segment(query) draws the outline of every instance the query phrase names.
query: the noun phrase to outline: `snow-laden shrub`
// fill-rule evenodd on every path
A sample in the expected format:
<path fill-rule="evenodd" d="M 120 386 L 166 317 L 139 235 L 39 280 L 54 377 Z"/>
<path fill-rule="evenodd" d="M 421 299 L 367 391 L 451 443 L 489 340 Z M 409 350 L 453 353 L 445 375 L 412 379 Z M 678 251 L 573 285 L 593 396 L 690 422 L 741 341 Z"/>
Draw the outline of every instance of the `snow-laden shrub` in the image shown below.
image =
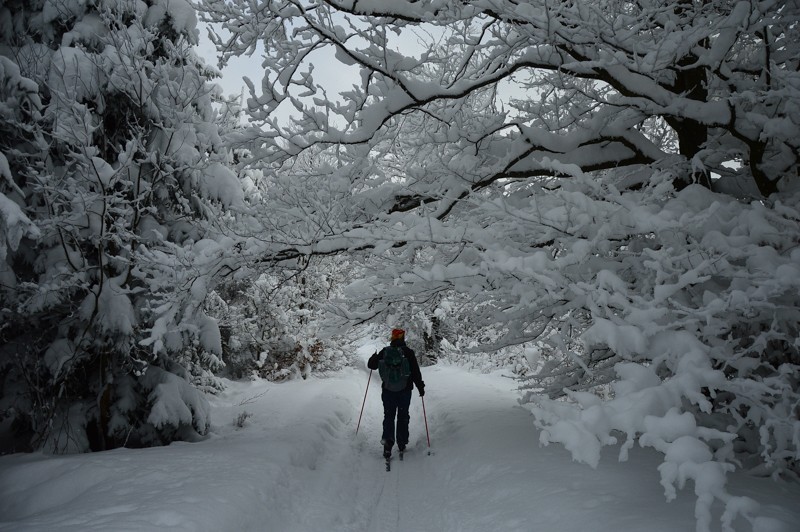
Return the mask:
<path fill-rule="evenodd" d="M 235 378 L 251 376 L 277 380 L 307 377 L 313 373 L 322 373 L 339 369 L 350 363 L 354 353 L 353 334 L 343 334 L 322 338 L 315 314 L 334 288 L 333 274 L 313 264 L 298 273 L 291 269 L 258 275 L 254 281 L 232 281 L 221 285 L 206 303 L 207 311 L 218 320 L 222 331 L 223 368 L 216 370 Z"/>
<path fill-rule="evenodd" d="M 555 376 L 549 363 L 526 397 L 541 431 L 541 443 L 559 442 L 567 447 L 575 459 L 597 466 L 601 446 L 621 444 L 619 458 L 623 461 L 634 444 L 654 448 L 665 455 L 660 474 L 668 500 L 691 481 L 697 494 L 698 530 L 709 530 L 715 500 L 724 504 L 723 525 L 727 530 L 737 514 L 753 520 L 757 510 L 755 503 L 727 492 L 724 476 L 736 466 L 761 474 L 795 477 L 800 470 L 800 345 L 797 340 L 800 317 L 800 194 L 786 194 L 748 203 L 694 185 L 658 203 L 649 189 L 638 193 L 614 193 L 592 200 L 583 191 L 571 190 L 572 200 L 601 229 L 581 247 L 568 250 L 545 268 L 588 260 L 595 264 L 563 285 L 565 299 L 587 310 L 574 337 L 580 341 L 568 346 L 567 335 L 555 333 L 549 338 L 553 357 L 577 371 Z M 547 387 L 550 399 L 536 393 Z"/>

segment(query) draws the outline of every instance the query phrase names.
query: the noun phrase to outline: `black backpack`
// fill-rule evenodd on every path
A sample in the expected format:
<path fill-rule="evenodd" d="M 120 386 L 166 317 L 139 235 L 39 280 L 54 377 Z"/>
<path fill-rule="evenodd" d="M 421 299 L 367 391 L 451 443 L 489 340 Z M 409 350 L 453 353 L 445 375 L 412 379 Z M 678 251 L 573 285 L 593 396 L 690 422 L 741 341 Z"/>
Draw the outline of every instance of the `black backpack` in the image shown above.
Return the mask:
<path fill-rule="evenodd" d="M 403 390 L 407 387 L 410 374 L 410 365 L 408 360 L 400 347 L 393 346 L 389 346 L 383 349 L 383 357 L 379 364 L 379 373 L 384 385 L 384 388 L 390 391 L 399 391 Z"/>

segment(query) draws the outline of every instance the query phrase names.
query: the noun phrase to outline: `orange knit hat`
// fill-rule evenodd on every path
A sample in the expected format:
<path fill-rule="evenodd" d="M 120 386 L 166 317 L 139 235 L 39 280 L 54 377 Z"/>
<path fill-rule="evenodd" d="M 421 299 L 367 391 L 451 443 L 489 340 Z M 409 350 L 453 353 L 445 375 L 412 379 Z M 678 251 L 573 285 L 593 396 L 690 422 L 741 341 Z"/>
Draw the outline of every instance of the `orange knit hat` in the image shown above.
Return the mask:
<path fill-rule="evenodd" d="M 404 339 L 405 331 L 402 329 L 393 329 L 391 333 L 391 335 L 390 339 L 393 340 L 397 340 Z"/>

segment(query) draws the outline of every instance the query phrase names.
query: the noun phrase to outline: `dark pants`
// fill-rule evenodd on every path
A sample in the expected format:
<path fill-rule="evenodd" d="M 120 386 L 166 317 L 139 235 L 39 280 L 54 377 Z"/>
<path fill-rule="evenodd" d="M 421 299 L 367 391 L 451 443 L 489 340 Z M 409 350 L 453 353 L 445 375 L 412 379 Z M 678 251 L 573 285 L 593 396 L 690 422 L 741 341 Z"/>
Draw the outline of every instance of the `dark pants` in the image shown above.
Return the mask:
<path fill-rule="evenodd" d="M 383 434 L 382 440 L 396 442 L 400 445 L 407 445 L 409 438 L 409 409 L 412 393 L 411 389 L 395 392 L 384 390 L 382 392 L 382 398 L 384 409 Z M 395 415 L 397 419 L 396 435 L 395 433 Z"/>

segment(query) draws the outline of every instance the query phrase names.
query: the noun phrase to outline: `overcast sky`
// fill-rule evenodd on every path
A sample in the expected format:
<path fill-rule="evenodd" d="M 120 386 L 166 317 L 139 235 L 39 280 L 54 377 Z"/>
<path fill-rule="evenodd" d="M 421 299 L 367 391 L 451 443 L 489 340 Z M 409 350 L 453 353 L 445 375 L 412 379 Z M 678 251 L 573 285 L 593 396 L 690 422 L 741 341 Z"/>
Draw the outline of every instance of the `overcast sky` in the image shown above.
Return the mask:
<path fill-rule="evenodd" d="M 223 88 L 223 93 L 227 96 L 233 95 L 238 96 L 244 92 L 245 102 L 249 96 L 248 89 L 242 78 L 247 76 L 253 83 L 259 93 L 264 73 L 262 65 L 262 49 L 260 45 L 258 50 L 251 56 L 244 56 L 233 58 L 229 61 L 225 68 L 221 69 L 221 78 L 214 81 Z M 332 48 L 312 53 L 314 65 L 314 79 L 316 83 L 324 86 L 330 98 L 343 91 L 350 90 L 355 83 L 360 83 L 357 68 L 344 65 L 335 60 Z M 198 48 L 198 54 L 205 60 L 207 64 L 219 70 L 217 52 L 207 35 L 207 24 L 199 23 L 200 36 Z M 290 112 L 295 110 L 289 105 L 279 107 L 278 114 L 288 118 Z"/>
<path fill-rule="evenodd" d="M 325 88 L 328 98 L 333 98 L 341 92 L 351 90 L 353 84 L 361 84 L 358 67 L 342 64 L 334 56 L 334 51 L 332 46 L 315 52 L 310 56 L 314 64 L 314 81 Z M 251 80 L 259 93 L 264 72 L 262 65 L 262 49 L 260 45 L 258 49 L 252 56 L 243 56 L 230 59 L 226 67 L 221 70 L 222 77 L 216 81 L 223 89 L 223 93 L 228 96 L 238 96 L 244 92 L 245 104 L 249 94 L 247 87 L 243 80 L 245 76 Z M 441 30 L 434 28 L 422 28 L 418 30 L 409 30 L 402 35 L 389 34 L 391 48 L 405 55 L 420 56 L 427 48 L 426 42 L 431 42 Z M 198 50 L 198 54 L 210 65 L 218 68 L 218 59 L 216 50 L 208 37 L 206 23 L 199 23 L 200 36 Z M 519 97 L 525 93 L 508 83 L 501 83 L 499 87 L 499 98 L 506 102 L 513 96 Z M 290 104 L 286 103 L 277 110 L 279 117 L 286 119 L 294 109 Z"/>

